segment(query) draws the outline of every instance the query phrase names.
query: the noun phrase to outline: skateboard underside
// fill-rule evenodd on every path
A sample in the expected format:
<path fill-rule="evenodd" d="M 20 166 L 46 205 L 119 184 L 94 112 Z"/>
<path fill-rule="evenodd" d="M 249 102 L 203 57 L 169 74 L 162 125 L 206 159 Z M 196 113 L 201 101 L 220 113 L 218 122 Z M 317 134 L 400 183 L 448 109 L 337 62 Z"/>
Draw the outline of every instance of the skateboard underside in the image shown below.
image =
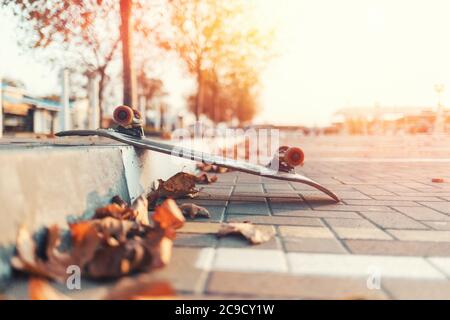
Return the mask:
<path fill-rule="evenodd" d="M 140 148 L 154 151 L 195 161 L 216 165 L 243 172 L 268 178 L 287 181 L 302 183 L 313 187 L 323 192 L 338 202 L 340 201 L 337 195 L 320 184 L 302 175 L 295 173 L 276 171 L 263 166 L 210 154 L 199 151 L 167 144 L 144 138 L 139 138 L 117 132 L 111 129 L 98 129 L 96 130 L 72 130 L 59 132 L 55 135 L 62 137 L 65 136 L 99 136 L 108 138 Z"/>

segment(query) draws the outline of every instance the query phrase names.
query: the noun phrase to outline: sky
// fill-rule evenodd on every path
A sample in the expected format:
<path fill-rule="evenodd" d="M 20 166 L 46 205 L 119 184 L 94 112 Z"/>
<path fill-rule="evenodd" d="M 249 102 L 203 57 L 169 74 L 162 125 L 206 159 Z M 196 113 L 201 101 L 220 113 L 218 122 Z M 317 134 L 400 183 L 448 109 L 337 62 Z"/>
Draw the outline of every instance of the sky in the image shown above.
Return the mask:
<path fill-rule="evenodd" d="M 450 105 L 450 18 L 450 1 L 446 0 L 256 0 L 258 20 L 262 27 L 276 26 L 277 38 L 274 49 L 278 54 L 264 72 L 262 78 L 263 85 L 261 99 L 262 110 L 256 119 L 260 122 L 311 125 L 327 125 L 332 119 L 333 113 L 339 108 L 349 106 L 435 106 L 438 100 L 433 85 L 442 83 L 446 88 L 441 99 L 444 105 Z M 16 44 L 14 21 L 0 13 L 0 73 L 22 79 L 33 93 L 44 94 L 58 91 L 56 71 L 50 69 L 27 53 L 22 53 Z M 177 108 L 182 108 L 182 96 L 193 84 L 179 81 L 181 73 L 170 66 L 162 73 Z"/>

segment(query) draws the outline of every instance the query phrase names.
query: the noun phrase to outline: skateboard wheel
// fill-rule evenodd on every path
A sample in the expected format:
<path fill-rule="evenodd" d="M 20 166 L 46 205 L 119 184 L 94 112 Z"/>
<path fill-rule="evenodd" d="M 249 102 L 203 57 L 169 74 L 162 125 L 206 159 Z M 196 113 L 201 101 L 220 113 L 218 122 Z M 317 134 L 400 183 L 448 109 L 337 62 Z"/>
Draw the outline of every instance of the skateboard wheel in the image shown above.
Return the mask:
<path fill-rule="evenodd" d="M 304 160 L 304 153 L 301 148 L 295 147 L 290 147 L 292 148 L 288 148 L 285 154 L 284 159 L 289 166 L 293 167 L 298 166 L 303 164 Z"/>
<path fill-rule="evenodd" d="M 127 126 L 131 124 L 133 120 L 134 114 L 134 113 L 133 109 L 127 106 L 123 105 L 124 106 L 119 106 L 115 108 L 113 115 L 113 118 L 116 123 L 123 126 Z"/>

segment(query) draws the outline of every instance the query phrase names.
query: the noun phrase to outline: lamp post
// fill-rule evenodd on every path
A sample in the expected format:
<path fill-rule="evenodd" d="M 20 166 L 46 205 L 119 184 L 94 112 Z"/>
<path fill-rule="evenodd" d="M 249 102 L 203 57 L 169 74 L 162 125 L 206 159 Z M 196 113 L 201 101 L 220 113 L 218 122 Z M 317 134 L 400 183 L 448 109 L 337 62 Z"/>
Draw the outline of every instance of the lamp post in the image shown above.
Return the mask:
<path fill-rule="evenodd" d="M 3 90 L 2 92 L 3 86 L 3 82 L 1 74 L 0 76 L 0 138 L 2 138 L 3 134 L 3 100 L 2 102 L 3 94 Z"/>
<path fill-rule="evenodd" d="M 441 134 L 443 131 L 444 120 L 443 117 L 443 106 L 441 101 L 442 95 L 443 90 L 444 92 L 444 85 L 442 84 L 435 84 L 434 87 L 436 94 L 437 92 L 438 98 L 438 102 L 437 106 L 436 115 L 434 126 L 434 131 L 433 129 L 434 134 Z"/>

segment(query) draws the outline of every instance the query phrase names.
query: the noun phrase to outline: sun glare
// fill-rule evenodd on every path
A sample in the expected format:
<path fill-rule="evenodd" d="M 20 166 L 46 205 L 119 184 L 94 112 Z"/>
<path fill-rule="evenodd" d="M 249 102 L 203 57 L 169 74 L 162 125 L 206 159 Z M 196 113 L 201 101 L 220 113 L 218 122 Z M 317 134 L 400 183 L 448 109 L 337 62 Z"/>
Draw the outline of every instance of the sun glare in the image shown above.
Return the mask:
<path fill-rule="evenodd" d="M 450 89 L 450 44 L 446 40 L 450 26 L 447 15 L 450 10 L 450 2 L 443 0 L 430 1 L 346 0 L 339 1 L 327 0 L 310 1 L 306 0 L 259 1 L 258 7 L 262 15 L 262 20 L 268 24 L 275 23 L 277 32 L 276 50 L 278 54 L 265 73 L 262 101 L 263 109 L 258 120 L 264 122 L 269 120 L 284 123 L 326 124 L 331 120 L 334 111 L 344 106 L 370 107 L 377 103 L 383 106 L 435 106 L 436 96 L 433 87 L 438 81 Z M 443 105 L 450 104 L 450 96 L 447 89 L 443 94 Z"/>

